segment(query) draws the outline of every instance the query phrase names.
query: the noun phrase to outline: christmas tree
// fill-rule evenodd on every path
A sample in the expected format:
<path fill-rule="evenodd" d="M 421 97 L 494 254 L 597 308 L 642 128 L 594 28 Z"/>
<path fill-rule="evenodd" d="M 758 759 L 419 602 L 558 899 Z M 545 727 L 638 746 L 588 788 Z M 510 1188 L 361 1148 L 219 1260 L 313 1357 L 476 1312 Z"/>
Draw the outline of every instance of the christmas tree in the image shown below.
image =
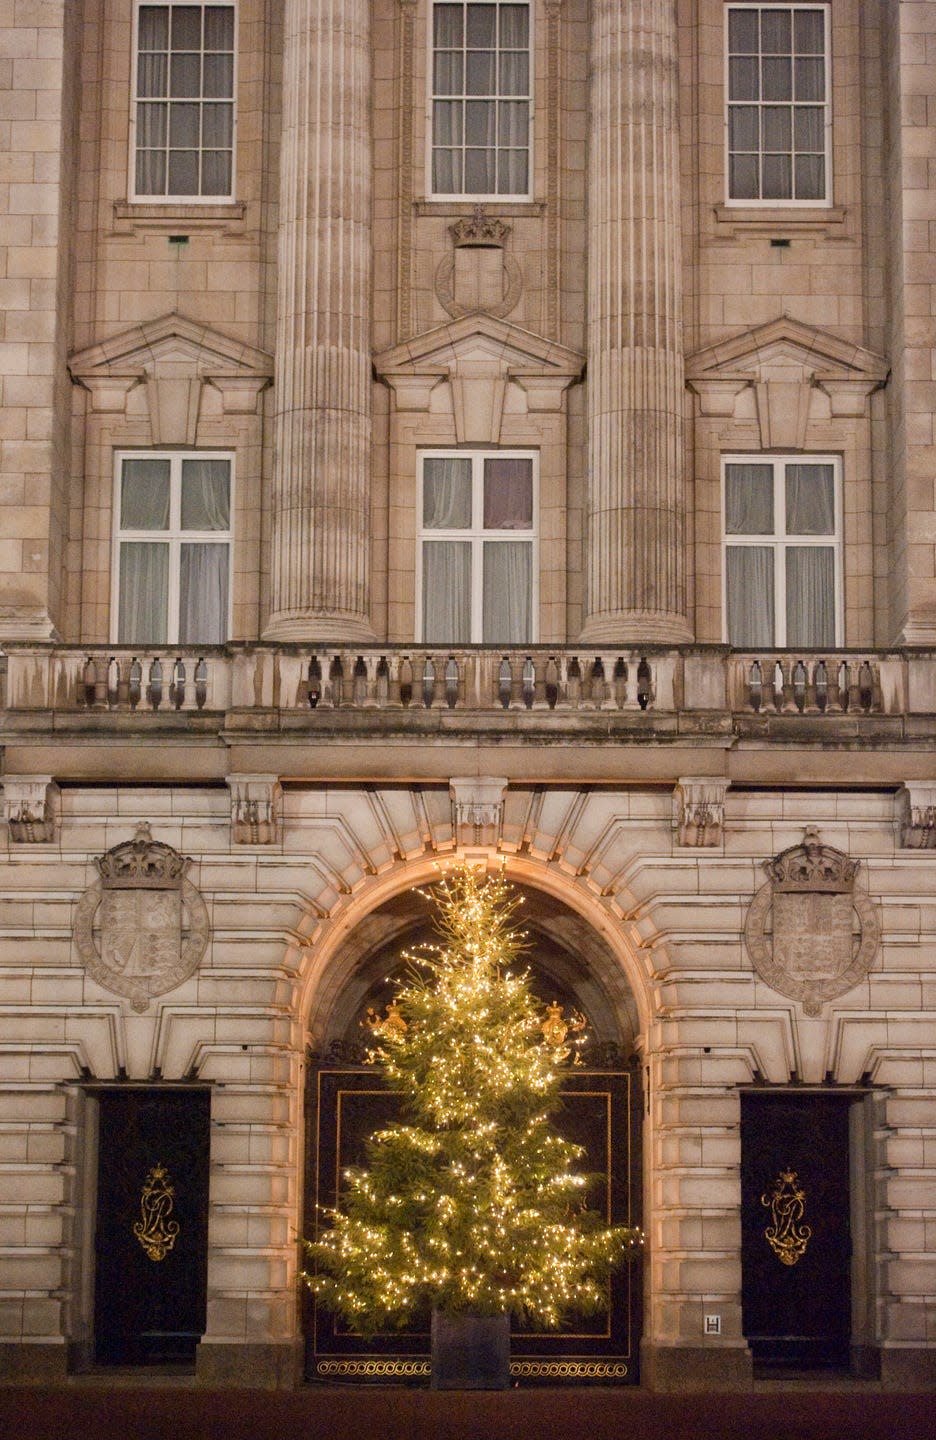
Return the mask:
<path fill-rule="evenodd" d="M 591 1312 L 606 1307 L 608 1274 L 642 1242 L 639 1231 L 605 1225 L 587 1206 L 588 1179 L 574 1169 L 583 1152 L 554 1129 L 563 1060 L 569 1052 L 555 1005 L 544 1015 L 520 960 L 526 942 L 514 919 L 522 899 L 504 879 L 461 867 L 442 880 L 432 895 L 438 942 L 405 955 L 409 968 L 384 1018 L 369 1014 L 378 1047 L 370 1055 L 402 1102 L 402 1118 L 371 1136 L 363 1167 L 345 1172 L 346 1194 L 320 1239 L 306 1246 L 310 1268 L 302 1276 L 322 1303 L 364 1335 L 403 1324 L 432 1307 L 451 1314 L 510 1315 L 553 1329 L 567 1313 Z"/>

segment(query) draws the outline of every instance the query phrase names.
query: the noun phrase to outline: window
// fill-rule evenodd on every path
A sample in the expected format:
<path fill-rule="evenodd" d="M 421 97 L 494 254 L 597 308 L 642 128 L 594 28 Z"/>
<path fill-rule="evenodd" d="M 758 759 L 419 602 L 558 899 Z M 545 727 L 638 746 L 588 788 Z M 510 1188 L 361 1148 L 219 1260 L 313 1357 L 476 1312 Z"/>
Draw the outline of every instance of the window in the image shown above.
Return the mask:
<path fill-rule="evenodd" d="M 195 454 L 145 452 L 119 455 L 115 498 L 114 639 L 120 644 L 217 644 L 227 639 L 230 601 L 232 462 L 229 456 L 202 452 Z"/>
<path fill-rule="evenodd" d="M 525 197 L 529 195 L 531 94 L 530 4 L 497 3 L 436 3 L 433 7 L 431 189 L 435 195 L 507 196 Z"/>
<path fill-rule="evenodd" d="M 733 457 L 724 465 L 724 517 L 726 638 L 730 645 L 743 649 L 770 647 L 829 649 L 841 643 L 841 510 L 839 465 L 833 458 Z"/>
<path fill-rule="evenodd" d="M 204 201 L 233 195 L 235 19 L 234 4 L 163 4 L 138 4 L 137 13 L 136 67 L 134 80 L 132 192 L 137 199 L 181 198 Z"/>
<path fill-rule="evenodd" d="M 813 205 L 830 203 L 829 159 L 831 104 L 827 6 L 745 4 L 728 6 L 727 107 L 728 194 L 729 202 L 751 204 Z"/>
<path fill-rule="evenodd" d="M 507 452 L 467 454 L 438 452 L 422 456 L 417 576 L 421 597 L 420 638 L 427 643 L 449 645 L 476 643 L 507 645 L 530 643 L 535 637 L 536 590 L 536 480 L 533 455 Z"/>

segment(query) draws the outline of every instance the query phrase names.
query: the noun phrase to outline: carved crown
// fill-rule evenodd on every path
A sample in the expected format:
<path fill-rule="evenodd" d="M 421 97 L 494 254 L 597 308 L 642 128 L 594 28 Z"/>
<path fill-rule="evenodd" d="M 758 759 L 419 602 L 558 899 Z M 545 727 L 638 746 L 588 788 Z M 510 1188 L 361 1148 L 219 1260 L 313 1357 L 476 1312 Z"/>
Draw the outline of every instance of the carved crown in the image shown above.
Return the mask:
<path fill-rule="evenodd" d="M 839 850 L 822 844 L 814 827 L 809 827 L 801 844 L 787 849 L 772 860 L 765 863 L 765 869 L 773 884 L 774 889 L 783 892 L 845 892 L 853 889 L 858 863 Z"/>
<path fill-rule="evenodd" d="M 149 825 L 144 822 L 138 825 L 135 839 L 116 846 L 95 862 L 105 888 L 164 889 L 179 889 L 189 862 L 169 845 L 153 841 Z"/>
<path fill-rule="evenodd" d="M 470 217 L 462 217 L 448 228 L 456 247 L 475 245 L 493 245 L 503 247 L 512 228 L 496 217 L 489 217 L 482 205 L 476 205 Z"/>

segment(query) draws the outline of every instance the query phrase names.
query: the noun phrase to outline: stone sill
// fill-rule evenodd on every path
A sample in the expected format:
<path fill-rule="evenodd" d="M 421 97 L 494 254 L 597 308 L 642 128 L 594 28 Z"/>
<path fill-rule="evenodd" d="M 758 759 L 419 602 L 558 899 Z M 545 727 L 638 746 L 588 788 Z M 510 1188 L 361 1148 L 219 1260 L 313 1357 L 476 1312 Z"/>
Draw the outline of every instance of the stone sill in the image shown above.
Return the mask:
<path fill-rule="evenodd" d="M 114 234 L 127 235 L 142 233 L 158 234 L 217 233 L 242 233 L 247 210 L 245 201 L 198 204 L 182 204 L 176 201 L 168 201 L 162 204 L 120 201 L 113 205 Z"/>
<path fill-rule="evenodd" d="M 738 207 L 721 204 L 714 207 L 714 215 L 717 225 L 729 227 L 739 234 L 767 234 L 780 237 L 808 234 L 842 238 L 847 211 L 845 206 L 815 207 Z"/>

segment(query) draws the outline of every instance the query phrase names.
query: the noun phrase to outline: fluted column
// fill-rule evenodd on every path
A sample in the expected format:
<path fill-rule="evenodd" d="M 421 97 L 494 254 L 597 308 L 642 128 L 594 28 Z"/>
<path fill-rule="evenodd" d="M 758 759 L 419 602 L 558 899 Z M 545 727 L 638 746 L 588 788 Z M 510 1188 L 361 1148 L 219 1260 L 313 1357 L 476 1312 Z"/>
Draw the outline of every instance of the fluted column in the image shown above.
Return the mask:
<path fill-rule="evenodd" d="M 368 616 L 369 480 L 371 429 L 370 313 L 371 198 L 369 0 L 286 0 L 281 165 L 271 586 L 271 614 L 264 638 L 319 640 L 370 636 Z"/>
<path fill-rule="evenodd" d="M 588 482 L 586 532 L 586 586 L 584 638 L 597 641 L 678 641 L 691 637 L 686 618 L 683 470 L 683 362 L 678 170 L 676 0 L 592 0 L 588 263 Z"/>

